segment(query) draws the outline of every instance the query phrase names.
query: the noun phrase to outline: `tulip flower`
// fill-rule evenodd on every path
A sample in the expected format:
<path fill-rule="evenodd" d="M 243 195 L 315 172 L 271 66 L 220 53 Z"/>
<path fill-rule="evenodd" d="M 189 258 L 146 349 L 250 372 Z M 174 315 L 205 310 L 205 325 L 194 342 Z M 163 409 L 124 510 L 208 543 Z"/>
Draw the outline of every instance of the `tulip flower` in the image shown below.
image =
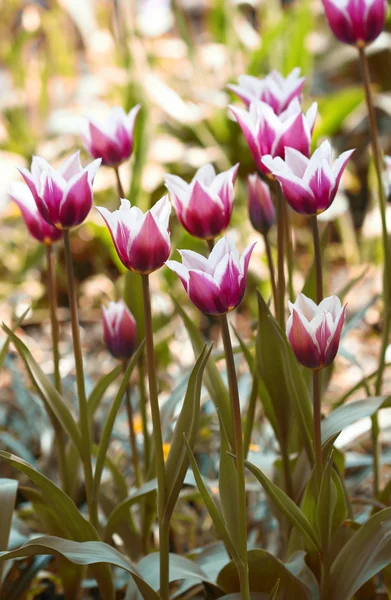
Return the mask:
<path fill-rule="evenodd" d="M 101 160 L 95 160 L 86 167 L 81 167 L 79 152 L 75 152 L 57 171 L 43 158 L 34 156 L 32 160 L 31 171 L 23 168 L 19 169 L 33 195 L 38 209 L 43 218 L 47 223 L 60 229 L 67 229 L 77 226 L 83 222 L 91 209 L 93 196 L 92 187 L 93 181 Z"/>
<path fill-rule="evenodd" d="M 269 186 L 261 180 L 259 176 L 255 173 L 248 176 L 248 210 L 251 223 L 254 229 L 263 235 L 267 234 L 270 229 L 275 222 L 275 210 L 271 195 Z"/>
<path fill-rule="evenodd" d="M 117 302 L 109 302 L 107 307 L 102 306 L 103 335 L 105 344 L 112 355 L 119 359 L 125 360 L 130 358 L 133 354 L 136 348 L 137 343 L 136 332 L 136 324 L 135 319 L 123 300 Z"/>
<path fill-rule="evenodd" d="M 380 34 L 384 26 L 386 14 L 387 4 L 386 0 L 322 0 L 327 20 L 330 27 L 335 36 L 342 42 L 348 44 L 353 44 L 362 47 L 367 44 L 374 41 Z"/>
<path fill-rule="evenodd" d="M 265 173 L 269 174 L 269 169 L 262 163 L 262 158 L 269 154 L 273 157 L 283 157 L 286 145 L 292 147 L 307 156 L 310 154 L 311 137 L 317 113 L 317 106 L 315 102 L 307 112 L 303 115 L 298 99 L 294 97 L 287 109 L 277 116 L 269 105 L 261 101 L 254 101 L 250 104 L 249 111 L 232 106 L 230 107 L 243 132 L 252 155 L 258 168 Z"/>
<path fill-rule="evenodd" d="M 114 107 L 111 111 L 106 120 L 102 122 L 90 119 L 87 123 L 82 133 L 82 137 L 86 150 L 95 158 L 101 158 L 103 165 L 108 166 L 117 167 L 131 156 L 133 150 L 134 140 L 134 130 L 137 116 L 141 107 L 139 104 L 132 108 L 128 114 L 120 107 Z"/>
<path fill-rule="evenodd" d="M 255 100 L 259 100 L 264 102 L 270 106 L 277 115 L 287 109 L 291 101 L 295 98 L 301 99 L 301 94 L 305 81 L 305 77 L 300 77 L 300 68 L 296 68 L 285 78 L 279 72 L 273 71 L 263 79 L 247 75 L 241 75 L 238 81 L 238 85 L 231 84 L 226 86 L 232 91 L 248 106 Z"/>
<path fill-rule="evenodd" d="M 32 194 L 27 186 L 19 181 L 12 184 L 9 194 L 11 199 L 15 201 L 21 211 L 23 218 L 30 233 L 37 241 L 49 245 L 59 240 L 62 236 L 61 230 L 48 224 L 42 217 L 37 208 L 36 203 Z"/>
<path fill-rule="evenodd" d="M 166 265 L 179 276 L 190 299 L 198 309 L 207 314 L 220 315 L 230 312 L 240 303 L 244 295 L 249 262 L 255 243 L 251 244 L 245 249 L 240 257 L 234 243 L 225 237 L 219 240 L 207 259 L 202 255 L 190 250 L 183 250 L 179 251 L 182 257 L 182 263 L 172 260 L 167 261 Z"/>
<path fill-rule="evenodd" d="M 171 206 L 167 194 L 157 202 L 151 209 L 144 213 L 136 206 L 131 207 L 130 201 L 122 198 L 120 208 L 112 213 L 104 207 L 97 207 L 111 234 L 118 256 L 126 268 L 141 274 L 148 274 L 160 268 L 168 258 L 170 253 L 170 237 L 168 229 Z"/>
<path fill-rule="evenodd" d="M 354 150 L 346 151 L 337 158 L 333 165 L 331 144 L 325 140 L 309 159 L 293 148 L 287 147 L 285 151 L 285 161 L 278 157 L 266 156 L 262 159 L 263 164 L 267 167 L 280 183 L 284 196 L 292 208 L 299 213 L 310 215 L 320 214 L 330 206 L 336 195 L 342 174 Z"/>
<path fill-rule="evenodd" d="M 343 307 L 337 295 L 325 298 L 317 305 L 303 294 L 299 294 L 295 303 L 289 302 L 290 314 L 287 324 L 286 333 L 293 350 L 298 361 L 307 368 L 318 369 L 330 365 L 337 353 L 339 345 L 341 332 L 346 317 L 346 303 Z"/>
<path fill-rule="evenodd" d="M 228 227 L 232 212 L 234 199 L 234 185 L 239 165 L 238 164 L 227 171 L 217 175 L 212 165 L 208 164 L 198 170 L 189 185 L 178 176 L 166 174 L 165 179 L 165 184 L 170 193 L 178 218 L 183 226 L 191 235 L 203 239 L 213 239 Z"/>

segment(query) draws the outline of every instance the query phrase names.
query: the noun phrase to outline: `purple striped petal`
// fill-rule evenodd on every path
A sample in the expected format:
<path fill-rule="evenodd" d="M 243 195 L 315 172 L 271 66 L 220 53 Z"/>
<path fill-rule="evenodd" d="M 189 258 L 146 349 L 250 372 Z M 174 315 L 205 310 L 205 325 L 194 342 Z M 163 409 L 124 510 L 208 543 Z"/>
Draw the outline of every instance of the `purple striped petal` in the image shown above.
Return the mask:
<path fill-rule="evenodd" d="M 63 199 L 60 204 L 59 215 L 59 221 L 64 229 L 76 226 L 82 223 L 88 215 L 91 209 L 93 196 L 92 190 L 87 171 L 85 171 L 75 182 L 71 184 Z"/>
<path fill-rule="evenodd" d="M 139 231 L 131 242 L 128 259 L 131 266 L 131 269 L 141 274 L 148 274 L 160 268 L 168 259 L 170 252 L 170 241 L 168 231 L 157 223 L 152 213 L 148 211 L 145 216 L 144 220 Z"/>
<path fill-rule="evenodd" d="M 224 314 L 227 312 L 227 308 L 222 302 L 220 289 L 214 280 L 211 275 L 197 270 L 189 270 L 189 279 L 188 290 L 189 298 L 198 309 L 207 314 Z"/>
<path fill-rule="evenodd" d="M 313 369 L 319 368 L 321 365 L 321 361 L 320 350 L 316 340 L 313 336 L 308 321 L 299 312 L 292 308 L 292 313 L 288 320 L 287 329 L 287 336 L 297 359 L 300 363 L 306 367 Z"/>
<path fill-rule="evenodd" d="M 334 331 L 331 334 L 325 350 L 324 355 L 323 362 L 324 360 L 324 366 L 327 366 L 332 363 L 338 351 L 340 340 L 341 332 L 345 321 L 346 315 L 346 303 L 342 309 L 340 316 L 335 325 Z"/>

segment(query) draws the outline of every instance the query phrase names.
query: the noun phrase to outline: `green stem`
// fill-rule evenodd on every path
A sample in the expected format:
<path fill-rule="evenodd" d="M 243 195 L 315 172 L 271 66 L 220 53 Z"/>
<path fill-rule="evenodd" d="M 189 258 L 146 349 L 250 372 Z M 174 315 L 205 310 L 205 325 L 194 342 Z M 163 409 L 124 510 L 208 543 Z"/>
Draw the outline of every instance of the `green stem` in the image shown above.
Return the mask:
<path fill-rule="evenodd" d="M 285 487 L 285 491 L 288 496 L 293 499 L 293 485 L 291 471 L 291 467 L 289 455 L 288 446 L 284 441 L 281 445 L 280 443 L 283 470 Z"/>
<path fill-rule="evenodd" d="M 138 489 L 141 485 L 141 478 L 139 462 L 136 435 L 134 425 L 134 420 L 133 409 L 131 399 L 130 389 L 130 385 L 128 384 L 126 389 L 125 400 L 125 405 L 127 413 L 129 434 L 129 439 L 132 458 L 133 468 L 135 480 L 135 484 Z M 126 370 L 126 360 L 124 366 L 124 373 Z"/>
<path fill-rule="evenodd" d="M 251 442 L 252 433 L 254 425 L 256 403 L 258 395 L 258 376 L 254 372 L 252 387 L 248 405 L 244 431 L 244 457 L 247 458 Z"/>
<path fill-rule="evenodd" d="M 123 189 L 122 183 L 120 178 L 119 169 L 118 167 L 114 167 L 114 171 L 116 176 L 117 186 L 117 191 L 120 198 L 125 198 L 124 187 Z"/>
<path fill-rule="evenodd" d="M 384 283 L 383 287 L 384 291 L 383 295 L 384 301 L 384 320 L 382 342 L 379 360 L 379 366 L 375 386 L 375 394 L 380 396 L 382 388 L 384 371 L 386 362 L 385 357 L 389 341 L 390 325 L 390 316 L 389 279 L 391 275 L 391 269 L 389 247 L 389 242 L 386 218 L 386 195 L 382 177 L 383 163 L 375 112 L 372 95 L 369 67 L 367 58 L 364 47 L 359 47 L 358 49 L 367 106 L 373 157 L 377 180 L 379 204 L 382 228 L 382 240 L 384 256 L 384 272 L 383 277 Z M 378 416 L 377 414 L 372 417 L 372 431 L 374 463 L 374 496 L 378 494 L 381 482 L 380 463 L 380 456 L 379 427 Z"/>
<path fill-rule="evenodd" d="M 149 383 L 149 391 L 152 419 L 154 442 L 155 466 L 158 486 L 157 493 L 157 502 L 159 526 L 160 577 L 160 595 L 163 600 L 168 600 L 169 596 L 169 524 L 162 519 L 165 511 L 167 493 L 166 486 L 166 477 L 164 460 L 163 445 L 158 397 L 158 391 L 155 362 L 152 321 L 151 303 L 150 299 L 149 276 L 146 274 L 142 274 L 145 327 L 146 347 L 147 364 Z"/>
<path fill-rule="evenodd" d="M 148 427 L 147 404 L 147 396 L 145 386 L 145 361 L 144 354 L 140 357 L 138 366 L 139 374 L 139 395 L 140 409 L 142 424 L 143 435 L 144 455 L 144 480 L 147 480 L 150 460 L 150 443 Z"/>
<path fill-rule="evenodd" d="M 47 292 L 51 324 L 52 348 L 54 368 L 54 380 L 57 391 L 62 395 L 62 384 L 60 372 L 59 334 L 59 325 L 57 315 L 57 300 L 55 270 L 53 248 L 51 244 L 46 244 L 47 272 Z M 66 452 L 66 438 L 65 433 L 57 419 L 53 416 L 53 423 L 55 431 L 55 441 L 57 448 L 59 463 L 60 478 L 63 490 L 68 494 L 69 486 Z"/>
<path fill-rule="evenodd" d="M 91 523 L 97 526 L 97 506 L 92 500 L 92 492 L 93 480 L 91 459 L 92 449 L 90 426 L 88 414 L 88 407 L 85 389 L 83 361 L 81 346 L 79 320 L 71 251 L 69 230 L 64 230 L 63 234 L 68 291 L 69 303 L 71 315 L 72 334 L 75 363 L 79 409 L 81 436 L 82 434 L 82 459 L 84 471 L 86 495 Z"/>
<path fill-rule="evenodd" d="M 228 322 L 226 313 L 221 316 L 221 328 L 226 360 L 233 419 L 237 476 L 238 478 L 239 502 L 238 512 L 239 528 L 241 533 L 240 548 L 240 557 L 244 567 L 239 571 L 242 600 L 249 600 L 248 562 L 247 557 L 247 530 L 246 507 L 245 473 L 244 466 L 244 451 L 241 416 L 237 378 Z"/>
<path fill-rule="evenodd" d="M 317 217 L 316 215 L 311 217 L 311 222 L 313 238 L 314 252 L 315 267 L 316 281 L 316 300 L 318 304 L 323 300 L 323 284 L 322 261 L 320 240 Z"/>
<path fill-rule="evenodd" d="M 292 240 L 291 229 L 291 225 L 287 202 L 284 202 L 283 205 L 284 210 L 285 232 L 286 256 L 287 261 L 288 283 L 288 293 L 290 301 L 294 302 L 295 298 L 294 294 L 293 279 L 293 269 L 294 265 L 293 254 Z"/>
<path fill-rule="evenodd" d="M 278 261 L 277 265 L 278 277 L 278 301 L 277 318 L 282 329 L 285 330 L 285 284 L 284 261 L 284 251 L 285 229 L 285 218 L 284 204 L 285 200 L 278 184 L 275 184 L 276 196 L 277 220 L 277 241 Z"/>
<path fill-rule="evenodd" d="M 278 298 L 276 281 L 275 276 L 275 270 L 274 265 L 271 248 L 269 237 L 267 233 L 263 234 L 265 246 L 269 271 L 270 275 L 270 280 L 272 289 L 273 301 L 276 314 L 277 313 L 278 307 Z"/>
<path fill-rule="evenodd" d="M 321 370 L 313 370 L 313 425 L 314 429 L 313 433 L 315 457 L 315 469 L 316 487 L 319 494 L 323 470 L 321 435 Z"/>

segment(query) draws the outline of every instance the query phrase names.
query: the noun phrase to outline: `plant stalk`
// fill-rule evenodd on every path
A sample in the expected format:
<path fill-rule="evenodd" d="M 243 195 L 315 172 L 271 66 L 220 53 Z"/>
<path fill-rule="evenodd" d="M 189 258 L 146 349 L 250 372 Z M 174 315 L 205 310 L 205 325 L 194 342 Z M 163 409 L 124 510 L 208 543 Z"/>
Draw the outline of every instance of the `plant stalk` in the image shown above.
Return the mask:
<path fill-rule="evenodd" d="M 91 523 L 95 526 L 98 520 L 97 513 L 97 504 L 92 499 L 92 493 L 93 481 L 91 457 L 92 453 L 92 448 L 90 426 L 88 414 L 88 408 L 85 387 L 83 361 L 81 345 L 77 302 L 72 259 L 70 244 L 70 237 L 69 230 L 64 230 L 63 234 L 67 280 L 69 303 L 71 316 L 72 333 L 78 396 L 80 424 L 83 454 L 82 459 L 85 481 L 85 487 L 90 519 Z"/>
<path fill-rule="evenodd" d="M 288 209 L 288 205 L 286 201 L 283 204 L 284 213 L 285 231 L 286 257 L 287 263 L 288 285 L 288 295 L 291 302 L 294 302 L 295 298 L 294 294 L 293 279 L 294 260 L 293 257 L 292 234 L 290 215 Z"/>
<path fill-rule="evenodd" d="M 285 330 L 285 292 L 286 288 L 285 283 L 284 260 L 285 225 L 285 215 L 284 204 L 285 200 L 280 189 L 279 185 L 275 183 L 276 206 L 277 212 L 277 241 L 278 261 L 277 265 L 278 277 L 278 299 L 277 318 L 282 329 Z"/>
<path fill-rule="evenodd" d="M 239 498 L 238 516 L 239 520 L 239 528 L 241 532 L 240 549 L 240 557 L 243 564 L 243 568 L 239 570 L 239 574 L 242 600 L 249 600 L 250 597 L 247 552 L 247 530 L 246 507 L 245 473 L 244 466 L 244 450 L 242 428 L 239 393 L 234 358 L 227 316 L 225 313 L 221 318 L 221 328 L 226 360 L 233 419 L 237 476 L 238 480 Z"/>
<path fill-rule="evenodd" d="M 166 484 L 166 478 L 163 448 L 163 443 L 158 396 L 158 391 L 155 362 L 152 321 L 151 302 L 150 297 L 149 276 L 143 273 L 142 278 L 145 326 L 146 348 L 147 365 L 149 382 L 149 392 L 152 418 L 154 442 L 155 464 L 158 487 L 157 492 L 157 510 L 159 525 L 160 580 L 160 595 L 163 600 L 168 600 L 169 596 L 169 524 L 163 518 L 165 511 L 167 493 Z"/>
<path fill-rule="evenodd" d="M 247 458 L 251 443 L 251 439 L 254 425 L 256 403 L 258 395 L 258 378 L 256 372 L 253 375 L 253 381 L 249 400 L 244 430 L 244 457 Z"/>
<path fill-rule="evenodd" d="M 272 254 L 270 241 L 269 237 L 266 232 L 263 236 L 264 241 L 269 271 L 270 275 L 270 279 L 272 291 L 273 301 L 275 312 L 277 315 L 278 305 L 278 298 L 274 264 Z"/>
<path fill-rule="evenodd" d="M 313 239 L 314 251 L 315 268 L 316 280 L 316 300 L 318 305 L 323 299 L 323 284 L 322 261 L 320 240 L 317 217 L 316 215 L 310 217 L 311 222 Z"/>
<path fill-rule="evenodd" d="M 384 371 L 386 362 L 385 357 L 389 341 L 390 327 L 390 306 L 389 289 L 391 273 L 391 268 L 389 246 L 389 241 L 386 218 L 386 195 L 382 176 L 383 168 L 383 163 L 372 93 L 369 67 L 367 58 L 364 47 L 358 47 L 359 56 L 367 107 L 371 140 L 373 159 L 377 178 L 379 205 L 381 217 L 382 231 L 382 239 L 384 258 L 383 286 L 384 312 L 384 318 L 382 342 L 379 360 L 379 366 L 375 386 L 375 394 L 380 396 L 382 388 Z M 372 418 L 372 431 L 374 466 L 374 496 L 378 494 L 381 483 L 380 460 L 379 422 L 377 412 Z"/>
<path fill-rule="evenodd" d="M 117 191 L 120 198 L 125 198 L 124 187 L 123 189 L 122 183 L 120 178 L 119 169 L 118 167 L 114 167 L 114 171 L 116 176 L 117 186 Z"/>
<path fill-rule="evenodd" d="M 321 437 L 321 369 L 313 370 L 313 425 L 314 429 L 313 434 L 315 458 L 315 466 L 316 488 L 319 494 L 323 470 L 322 448 Z"/>
<path fill-rule="evenodd" d="M 135 480 L 135 484 L 138 489 L 141 485 L 141 477 L 137 445 L 136 432 L 135 434 L 133 408 L 131 399 L 130 386 L 129 383 L 126 389 L 125 400 L 125 404 L 127 415 L 128 420 L 129 438 L 133 468 Z M 124 371 L 125 373 L 127 365 L 125 360 L 124 363 Z"/>

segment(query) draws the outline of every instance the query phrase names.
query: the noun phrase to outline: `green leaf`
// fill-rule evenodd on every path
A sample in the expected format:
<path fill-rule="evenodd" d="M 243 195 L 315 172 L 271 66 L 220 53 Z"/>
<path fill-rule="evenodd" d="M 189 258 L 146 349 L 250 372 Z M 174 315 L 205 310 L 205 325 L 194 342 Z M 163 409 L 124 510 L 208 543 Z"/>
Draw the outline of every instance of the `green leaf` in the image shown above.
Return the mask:
<path fill-rule="evenodd" d="M 231 447 L 234 447 L 233 425 L 228 392 L 217 367 L 214 361 L 209 360 L 206 365 L 204 378 L 205 384 L 218 411 L 225 425 L 230 442 Z M 186 313 L 177 301 L 173 298 L 174 305 L 185 325 L 193 347 L 194 354 L 198 356 L 201 352 L 204 345 L 204 341 L 197 327 L 191 319 Z"/>
<path fill-rule="evenodd" d="M 230 536 L 235 546 L 239 549 L 241 546 L 241 536 L 239 512 L 239 505 L 240 501 L 238 487 L 238 479 L 236 465 L 232 458 L 228 453 L 230 449 L 224 426 L 220 418 L 220 453 L 219 476 L 219 494 L 221 505 L 223 518 Z"/>
<path fill-rule="evenodd" d="M 199 581 L 210 583 L 215 586 L 215 582 L 210 580 L 207 575 L 197 564 L 186 557 L 170 553 L 169 558 L 169 581 L 172 582 L 184 579 L 196 579 Z M 144 557 L 137 563 L 137 570 L 147 584 L 157 592 L 160 584 L 159 577 L 160 572 L 159 567 L 159 554 L 155 552 Z"/>
<path fill-rule="evenodd" d="M 70 409 L 49 379 L 44 373 L 24 343 L 7 327 L 3 323 L 3 329 L 9 336 L 23 360 L 33 382 L 39 392 L 56 417 L 63 429 L 68 435 L 77 449 L 80 455 L 82 455 L 82 447 L 80 431 Z"/>
<path fill-rule="evenodd" d="M 280 583 L 280 579 L 278 579 L 273 589 L 270 594 L 269 599 L 270 600 L 277 600 L 278 592 L 279 594 Z"/>
<path fill-rule="evenodd" d="M 336 503 L 336 493 L 332 479 L 333 459 L 333 453 L 331 453 L 323 472 L 318 500 L 316 510 L 316 520 L 323 553 L 327 553 L 330 543 L 331 538 L 332 518 Z"/>
<path fill-rule="evenodd" d="M 42 536 L 31 540 L 26 543 L 19 549 L 7 552 L 0 552 L 0 561 L 4 561 L 19 558 L 34 556 L 51 554 L 61 556 L 78 565 L 92 565 L 99 564 L 102 570 L 102 564 L 113 565 L 123 569 L 129 573 L 135 581 L 143 596 L 144 600 L 160 600 L 160 596 L 149 586 L 121 553 L 107 544 L 99 541 L 79 542 L 72 541 L 52 536 Z M 114 588 L 109 596 L 105 596 L 105 600 L 110 600 L 115 597 Z M 95 573 L 99 570 L 95 568 Z"/>
<path fill-rule="evenodd" d="M 0 351 L 0 371 L 2 368 L 8 353 L 9 345 L 11 340 L 9 335 L 7 335 L 7 337 Z M 16 332 L 15 331 L 21 324 L 28 313 L 30 309 L 30 307 L 28 307 L 15 323 L 12 328 L 12 333 Z"/>
<path fill-rule="evenodd" d="M 391 562 L 391 508 L 387 508 L 375 514 L 362 525 L 346 543 L 335 559 L 331 567 L 329 597 L 335 600 L 344 600 L 349 599 L 368 581 Z"/>
<path fill-rule="evenodd" d="M 144 346 L 144 342 L 142 342 L 130 360 L 125 372 L 117 393 L 107 416 L 98 449 L 95 470 L 93 485 L 93 494 L 96 499 L 98 499 L 100 483 L 105 461 L 106 455 L 109 447 L 112 431 L 117 414 L 124 397 L 128 383 L 132 373 L 143 350 Z"/>
<path fill-rule="evenodd" d="M 272 482 L 254 465 L 248 461 L 244 461 L 246 466 L 261 484 L 269 498 L 288 519 L 293 526 L 300 530 L 302 534 L 307 541 L 312 550 L 316 552 L 320 550 L 320 544 L 315 531 L 302 511 L 291 499 L 285 492 Z"/>
<path fill-rule="evenodd" d="M 184 440 L 184 435 L 188 441 L 190 447 L 193 448 L 198 431 L 200 408 L 200 401 L 203 373 L 212 349 L 212 344 L 206 344 L 203 349 L 194 367 L 190 376 L 182 409 L 177 422 L 174 432 L 165 466 L 166 468 L 166 482 L 168 494 L 165 511 L 165 516 L 168 520 L 171 516 L 183 484 L 184 479 L 189 466 L 189 461 Z"/>
<path fill-rule="evenodd" d="M 95 413 L 99 406 L 104 394 L 108 388 L 116 379 L 120 374 L 122 370 L 121 364 L 116 367 L 106 375 L 99 380 L 90 394 L 88 398 L 88 413 L 91 421 Z"/>
<path fill-rule="evenodd" d="M 358 420 L 366 417 L 370 417 L 374 414 L 381 408 L 386 408 L 389 404 L 389 396 L 377 396 L 351 402 L 338 408 L 330 413 L 327 418 L 322 421 L 322 443 L 324 443 L 330 438 Z"/>
<path fill-rule="evenodd" d="M 266 550 L 258 549 L 251 549 L 248 553 L 249 581 L 251 592 L 260 593 L 272 593 L 276 586 L 276 580 L 280 581 L 279 589 L 285 600 L 317 600 L 319 596 L 318 586 L 314 576 L 306 565 L 304 552 L 298 552 L 290 558 L 288 562 L 284 563 Z M 220 571 L 216 582 L 227 593 L 238 592 L 240 588 L 238 573 L 235 565 L 233 560 Z"/>
<path fill-rule="evenodd" d="M 8 546 L 9 537 L 11 529 L 11 525 L 18 487 L 18 481 L 4 478 L 0 480 L 0 508 L 1 506 L 0 515 L 0 550 L 2 549 L 6 550 Z M 1 587 L 3 566 L 0 564 L 0 589 Z"/>

